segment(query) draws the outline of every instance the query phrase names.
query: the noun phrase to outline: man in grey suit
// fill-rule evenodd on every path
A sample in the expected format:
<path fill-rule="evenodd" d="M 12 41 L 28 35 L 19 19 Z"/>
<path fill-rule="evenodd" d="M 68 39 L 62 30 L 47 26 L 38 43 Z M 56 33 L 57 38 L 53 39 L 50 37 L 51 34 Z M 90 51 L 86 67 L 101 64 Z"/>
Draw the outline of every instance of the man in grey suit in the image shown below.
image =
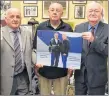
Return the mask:
<path fill-rule="evenodd" d="M 31 76 L 32 52 L 32 39 L 31 32 L 30 32 L 27 30 L 20 27 L 21 21 L 21 14 L 19 10 L 20 9 L 15 8 L 11 8 L 7 10 L 5 20 L 7 25 L 6 26 L 2 28 L 1 33 L 2 31 L 1 42 L 1 74 L 0 79 L 1 77 L 1 94 L 4 95 L 24 95 L 29 94 L 29 91 L 31 91 Z M 35 61 L 33 60 L 34 61 L 33 64 L 35 64 Z"/>
<path fill-rule="evenodd" d="M 76 70 L 75 73 L 75 95 L 104 95 L 105 91 L 105 86 L 107 82 L 107 65 L 108 47 L 108 25 L 104 23 L 101 22 L 102 11 L 102 7 L 99 3 L 93 2 L 87 6 L 87 14 L 88 22 L 83 23 L 76 26 L 75 29 L 76 32 L 82 32 L 83 42 L 83 47 L 81 61 L 81 66 L 80 70 Z"/>

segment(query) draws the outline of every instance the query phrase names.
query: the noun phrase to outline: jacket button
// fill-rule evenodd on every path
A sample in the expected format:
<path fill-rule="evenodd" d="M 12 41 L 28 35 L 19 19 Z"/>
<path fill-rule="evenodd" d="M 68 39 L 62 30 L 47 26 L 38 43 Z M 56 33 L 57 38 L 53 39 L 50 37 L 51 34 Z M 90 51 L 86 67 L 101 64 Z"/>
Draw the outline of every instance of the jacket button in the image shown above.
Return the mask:
<path fill-rule="evenodd" d="M 13 78 L 13 76 L 10 77 Z"/>
<path fill-rule="evenodd" d="M 15 56 L 16 55 L 13 55 L 13 59 Z"/>
<path fill-rule="evenodd" d="M 14 66 L 11 67 L 14 68 Z"/>

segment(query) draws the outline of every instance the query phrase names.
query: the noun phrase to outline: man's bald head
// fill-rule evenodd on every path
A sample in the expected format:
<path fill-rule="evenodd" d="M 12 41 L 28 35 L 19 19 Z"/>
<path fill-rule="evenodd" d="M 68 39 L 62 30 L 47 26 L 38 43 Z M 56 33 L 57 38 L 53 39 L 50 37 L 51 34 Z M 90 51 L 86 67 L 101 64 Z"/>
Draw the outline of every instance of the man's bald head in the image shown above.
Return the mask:
<path fill-rule="evenodd" d="M 18 12 L 21 16 L 21 13 L 19 9 L 17 8 L 9 8 L 6 12 L 6 17 L 7 17 L 9 13 L 14 12 Z"/>
<path fill-rule="evenodd" d="M 63 6 L 59 3 L 52 3 L 51 5 L 50 3 L 49 9 L 55 6 L 58 7 L 63 13 Z"/>
<path fill-rule="evenodd" d="M 63 40 L 67 40 L 67 38 L 66 34 L 62 34 L 62 38 Z"/>
<path fill-rule="evenodd" d="M 48 11 L 50 20 L 53 21 L 60 21 L 61 18 L 63 14 L 63 8 L 61 4 L 57 3 L 52 3 L 49 7 Z"/>
<path fill-rule="evenodd" d="M 11 8 L 6 11 L 5 19 L 6 23 L 10 28 L 15 29 L 19 28 L 19 27 L 21 23 L 21 13 L 19 9 L 15 8 Z"/>
<path fill-rule="evenodd" d="M 54 36 L 55 39 L 58 39 L 58 33 L 55 33 Z"/>
<path fill-rule="evenodd" d="M 103 6 L 102 8 L 101 4 L 98 3 L 94 1 L 92 2 L 87 5 L 87 10 L 86 8 L 87 12 L 90 8 L 97 6 L 102 12 Z"/>

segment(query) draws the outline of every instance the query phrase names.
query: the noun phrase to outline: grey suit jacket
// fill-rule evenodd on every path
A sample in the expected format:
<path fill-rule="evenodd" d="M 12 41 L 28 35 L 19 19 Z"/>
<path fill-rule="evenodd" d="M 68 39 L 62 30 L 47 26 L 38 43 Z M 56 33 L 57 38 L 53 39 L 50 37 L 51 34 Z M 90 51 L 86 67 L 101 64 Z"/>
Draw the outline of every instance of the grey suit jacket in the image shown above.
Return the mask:
<path fill-rule="evenodd" d="M 14 70 L 15 62 L 14 50 L 14 46 L 13 46 L 9 32 L 9 30 L 8 26 L 6 26 L 2 28 L 3 39 L 1 41 L 1 94 L 5 95 L 9 95 L 11 91 L 12 87 L 13 79 Z M 33 62 L 35 65 L 35 61 L 34 59 L 32 64 L 32 39 L 31 32 L 30 32 L 27 30 L 20 27 L 21 35 L 22 44 L 23 48 L 24 61 L 26 65 L 29 77 L 30 83 L 30 91 L 31 89 L 31 69 Z M 35 56 L 34 54 L 33 56 Z"/>
<path fill-rule="evenodd" d="M 107 64 L 108 48 L 108 25 L 104 23 L 100 22 L 99 21 L 98 27 L 95 34 L 95 39 L 92 44 L 91 42 L 90 48 L 87 46 L 88 44 L 87 40 L 83 40 L 83 47 L 81 61 L 81 68 L 80 70 L 76 70 L 75 73 L 75 83 L 79 82 L 83 83 L 84 81 L 84 71 L 83 71 L 85 67 L 87 69 L 87 73 L 89 85 L 91 87 L 95 87 L 100 86 L 106 84 L 107 80 Z M 75 32 L 87 32 L 88 30 L 88 24 L 90 23 L 86 22 L 81 24 L 80 24 L 75 27 Z"/>

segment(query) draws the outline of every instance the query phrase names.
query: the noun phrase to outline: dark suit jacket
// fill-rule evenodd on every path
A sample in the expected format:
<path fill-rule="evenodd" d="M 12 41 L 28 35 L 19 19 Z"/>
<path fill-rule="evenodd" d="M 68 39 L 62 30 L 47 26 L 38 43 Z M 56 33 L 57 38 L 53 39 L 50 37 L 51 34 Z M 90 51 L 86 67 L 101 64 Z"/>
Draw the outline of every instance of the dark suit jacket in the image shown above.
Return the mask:
<path fill-rule="evenodd" d="M 81 64 L 81 68 L 80 70 L 76 70 L 75 73 L 75 83 L 80 82 L 84 82 L 84 77 L 83 79 L 84 75 L 84 68 L 86 68 L 87 72 L 88 80 L 90 88 L 91 87 L 96 87 L 106 84 L 107 80 L 108 80 L 107 77 L 107 64 L 108 48 L 108 25 L 104 23 L 100 22 L 99 21 L 98 27 L 95 33 L 95 39 L 92 44 L 91 42 L 90 48 L 87 46 L 88 44 L 87 40 L 83 40 L 83 48 L 82 53 Z M 87 32 L 88 30 L 88 25 L 89 23 L 87 22 L 85 23 L 83 23 L 76 26 L 75 29 L 76 32 Z"/>
<path fill-rule="evenodd" d="M 68 52 L 70 48 L 69 40 L 63 40 L 61 46 L 61 53 L 63 54 L 65 54 L 63 53 L 68 54 Z"/>
<path fill-rule="evenodd" d="M 60 54 L 60 51 L 61 41 L 58 39 L 57 45 L 54 38 L 53 37 L 50 41 L 49 50 L 49 52 L 59 52 Z"/>

